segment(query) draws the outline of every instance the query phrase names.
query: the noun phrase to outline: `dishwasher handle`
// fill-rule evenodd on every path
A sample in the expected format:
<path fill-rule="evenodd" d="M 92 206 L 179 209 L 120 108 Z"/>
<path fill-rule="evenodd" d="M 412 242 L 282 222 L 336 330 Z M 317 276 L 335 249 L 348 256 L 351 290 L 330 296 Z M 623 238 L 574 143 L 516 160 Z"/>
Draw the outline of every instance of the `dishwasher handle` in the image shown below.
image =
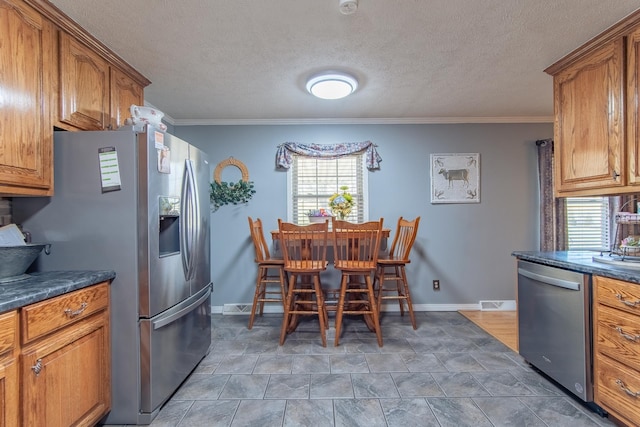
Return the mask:
<path fill-rule="evenodd" d="M 538 274 L 522 268 L 518 268 L 518 274 L 536 281 L 544 283 L 550 285 L 567 289 L 576 291 L 580 291 L 580 283 L 578 282 L 570 281 Z"/>

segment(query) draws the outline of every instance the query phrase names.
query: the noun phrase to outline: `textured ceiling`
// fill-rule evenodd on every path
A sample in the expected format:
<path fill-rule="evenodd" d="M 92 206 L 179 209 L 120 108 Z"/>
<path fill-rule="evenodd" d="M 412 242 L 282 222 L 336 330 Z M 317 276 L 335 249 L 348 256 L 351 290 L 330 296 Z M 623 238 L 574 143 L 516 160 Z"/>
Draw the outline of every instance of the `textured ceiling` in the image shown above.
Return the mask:
<path fill-rule="evenodd" d="M 145 90 L 145 101 L 163 111 L 174 124 L 219 123 L 344 123 L 373 122 L 421 123 L 479 121 L 549 121 L 553 113 L 551 77 L 542 70 L 638 8 L 638 0 L 360 0 L 355 15 L 342 15 L 335 0 L 52 0 L 54 4 L 153 82 Z M 361 85 L 351 97 L 332 101 L 315 99 L 305 91 L 305 78 L 323 69 L 340 69 L 356 75 Z"/>

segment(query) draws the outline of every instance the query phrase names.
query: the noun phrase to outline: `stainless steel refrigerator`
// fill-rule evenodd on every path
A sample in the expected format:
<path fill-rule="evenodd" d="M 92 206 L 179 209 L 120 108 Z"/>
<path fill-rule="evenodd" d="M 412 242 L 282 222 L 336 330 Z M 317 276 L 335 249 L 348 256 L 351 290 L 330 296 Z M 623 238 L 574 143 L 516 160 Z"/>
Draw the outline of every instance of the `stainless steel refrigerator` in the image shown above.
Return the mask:
<path fill-rule="evenodd" d="M 14 198 L 13 203 L 14 220 L 31 232 L 34 240 L 51 243 L 51 254 L 38 260 L 35 266 L 38 271 L 104 269 L 113 270 L 117 273 L 111 287 L 112 410 L 103 422 L 110 424 L 149 424 L 160 408 L 205 355 L 211 343 L 211 316 L 209 175 L 210 169 L 205 154 L 195 147 L 169 134 L 150 127 L 125 127 L 114 131 L 78 132 L 55 131 L 54 140 L 54 196 L 47 198 Z"/>

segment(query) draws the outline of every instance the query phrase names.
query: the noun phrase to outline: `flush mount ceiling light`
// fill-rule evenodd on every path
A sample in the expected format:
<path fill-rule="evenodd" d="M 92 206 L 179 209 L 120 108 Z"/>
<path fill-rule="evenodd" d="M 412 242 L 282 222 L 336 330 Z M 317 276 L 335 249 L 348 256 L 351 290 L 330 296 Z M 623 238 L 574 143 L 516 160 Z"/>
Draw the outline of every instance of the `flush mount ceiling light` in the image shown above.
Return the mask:
<path fill-rule="evenodd" d="M 356 90 L 358 85 L 356 78 L 346 73 L 332 71 L 312 76 L 307 82 L 306 88 L 310 94 L 322 99 L 339 99 L 348 96 Z"/>
<path fill-rule="evenodd" d="M 355 13 L 358 7 L 358 1 L 356 0 L 339 0 L 339 9 L 341 13 L 347 15 Z"/>

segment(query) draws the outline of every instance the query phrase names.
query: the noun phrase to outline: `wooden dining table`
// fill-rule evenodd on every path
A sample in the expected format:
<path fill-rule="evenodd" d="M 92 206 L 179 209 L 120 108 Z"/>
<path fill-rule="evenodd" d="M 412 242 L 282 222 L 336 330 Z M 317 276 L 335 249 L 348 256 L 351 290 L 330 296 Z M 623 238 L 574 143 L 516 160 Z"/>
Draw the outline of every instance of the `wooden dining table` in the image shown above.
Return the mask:
<path fill-rule="evenodd" d="M 382 231 L 380 247 L 380 251 L 386 250 L 387 245 L 387 241 L 390 235 L 391 229 L 387 228 L 383 228 Z M 277 241 L 279 241 L 279 230 L 273 230 L 270 232 L 275 246 Z M 331 246 L 332 242 L 333 235 L 331 230 L 329 230 L 328 245 Z"/>

